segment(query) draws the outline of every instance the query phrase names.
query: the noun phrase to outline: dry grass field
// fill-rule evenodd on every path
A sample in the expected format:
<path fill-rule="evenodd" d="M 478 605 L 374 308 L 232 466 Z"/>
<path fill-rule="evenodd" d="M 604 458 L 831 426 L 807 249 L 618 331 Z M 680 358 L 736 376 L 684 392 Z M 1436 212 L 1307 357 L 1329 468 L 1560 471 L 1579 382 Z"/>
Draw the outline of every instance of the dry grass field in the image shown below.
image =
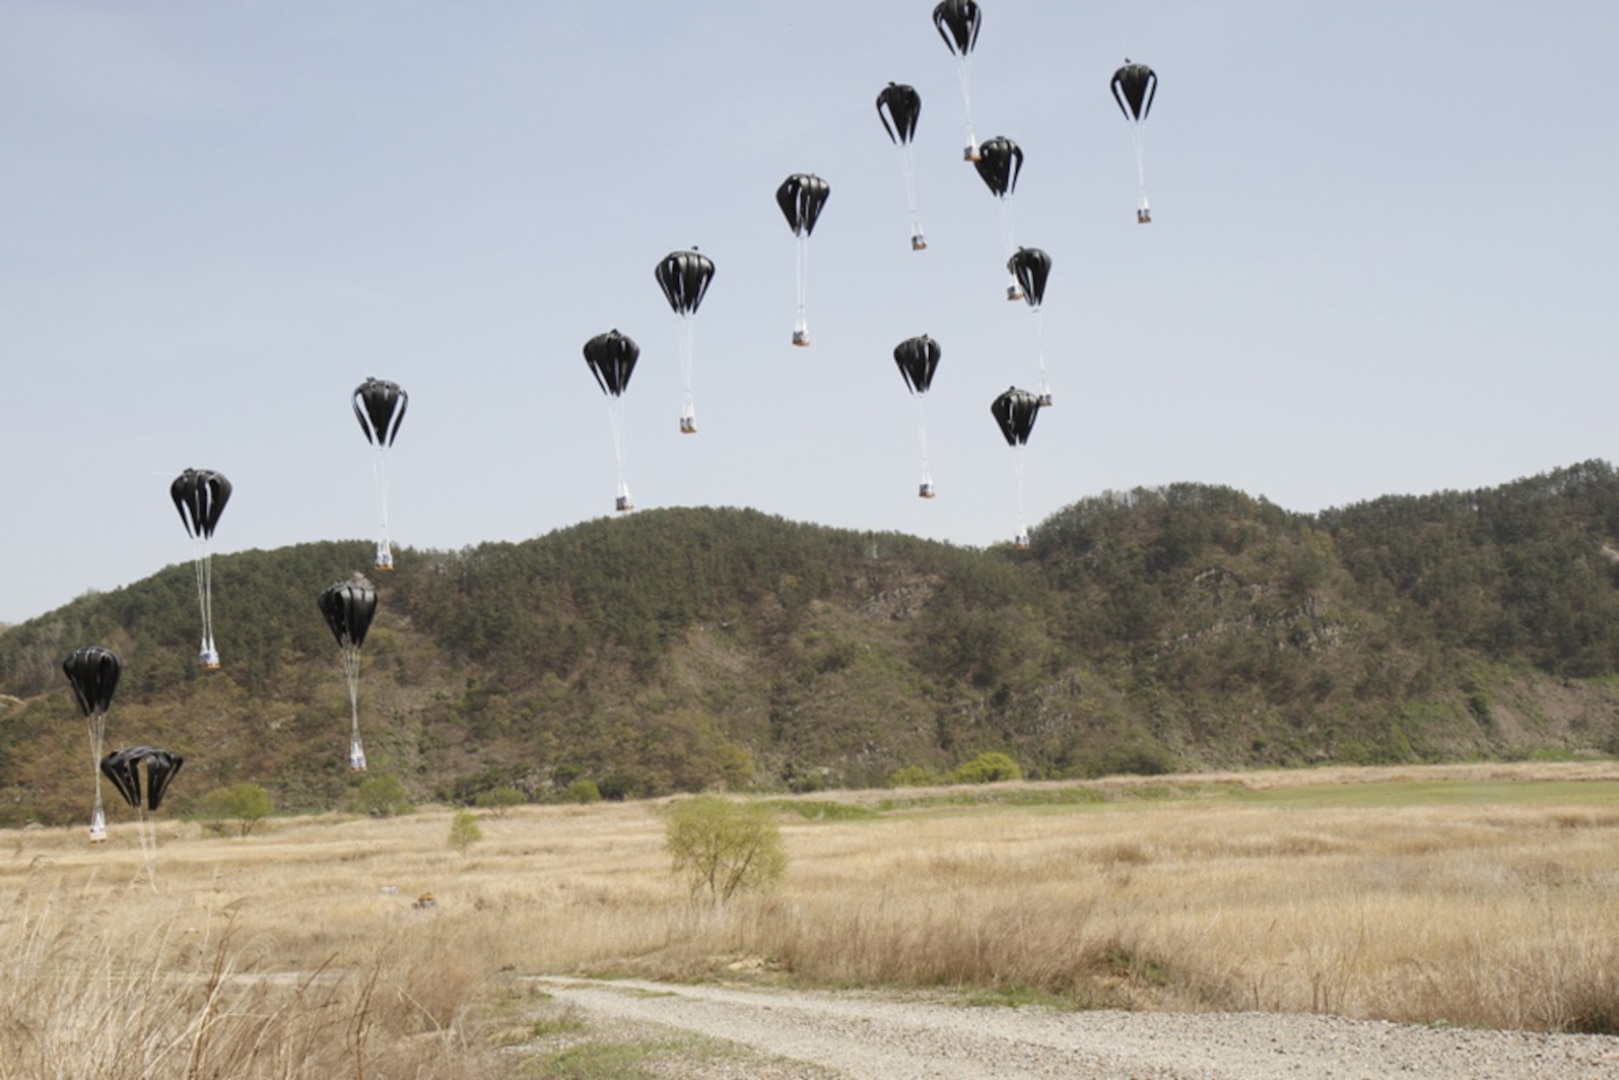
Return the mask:
<path fill-rule="evenodd" d="M 149 873 L 131 823 L 115 824 L 111 843 L 91 849 L 79 829 L 0 832 L 0 1077 L 487 1077 L 515 1067 L 499 1047 L 526 1039 L 519 975 L 570 973 L 951 990 L 970 1000 L 1178 1010 L 1320 1011 L 1365 1018 L 1554 1031 L 1619 1032 L 1619 762 L 1276 773 L 829 794 L 777 800 L 789 867 L 782 886 L 719 911 L 695 909 L 665 857 L 660 803 L 525 808 L 479 820 L 484 836 L 464 857 L 449 846 L 449 809 L 384 820 L 333 817 L 273 820 L 247 838 L 209 836 L 193 823 L 161 822 Z"/>

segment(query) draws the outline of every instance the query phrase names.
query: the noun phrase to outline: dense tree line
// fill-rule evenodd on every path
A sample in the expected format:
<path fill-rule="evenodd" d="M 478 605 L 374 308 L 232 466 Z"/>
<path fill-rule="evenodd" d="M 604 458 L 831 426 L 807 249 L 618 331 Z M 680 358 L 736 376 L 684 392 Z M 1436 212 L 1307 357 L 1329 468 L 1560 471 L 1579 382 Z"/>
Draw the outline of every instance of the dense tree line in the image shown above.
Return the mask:
<path fill-rule="evenodd" d="M 1592 461 L 1492 489 L 1379 499 L 1310 516 L 1228 488 L 1187 483 L 1081 499 L 1035 527 L 1030 550 L 973 550 L 897 535 L 830 529 L 737 509 L 671 509 L 585 523 L 521 543 L 489 543 L 455 552 L 400 550 L 394 572 L 375 575 L 382 604 L 363 659 L 362 712 L 376 771 L 399 777 L 411 797 L 469 802 L 494 789 L 556 799 L 583 780 L 610 798 L 709 788 L 796 788 L 880 782 L 906 768 L 947 772 L 983 753 L 1008 753 L 1031 777 L 1323 761 L 1392 761 L 1614 746 L 1612 677 L 1619 662 L 1619 475 Z M 60 675 L 60 659 L 77 644 L 105 644 L 124 656 L 126 676 L 110 721 L 110 738 L 165 736 L 191 749 L 190 797 L 244 782 L 265 785 L 283 810 L 339 806 L 353 795 L 340 750 L 346 701 L 335 645 L 314 606 L 320 588 L 370 564 L 370 543 L 352 540 L 215 556 L 215 624 L 224 670 L 197 669 L 194 577 L 181 565 L 0 632 L 0 695 L 0 760 L 0 821 L 72 820 L 79 798 L 80 725 Z"/>

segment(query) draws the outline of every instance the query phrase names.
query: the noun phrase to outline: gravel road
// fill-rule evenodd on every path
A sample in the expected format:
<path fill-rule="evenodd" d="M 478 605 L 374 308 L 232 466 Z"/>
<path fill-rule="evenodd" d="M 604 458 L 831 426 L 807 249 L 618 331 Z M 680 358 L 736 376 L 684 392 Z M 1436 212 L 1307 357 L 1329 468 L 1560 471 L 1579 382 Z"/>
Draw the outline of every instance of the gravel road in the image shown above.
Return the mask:
<path fill-rule="evenodd" d="M 1046 1080 L 1254 1080 L 1277 1078 L 1448 1080 L 1612 1080 L 1619 1077 L 1619 1038 L 1433 1028 L 1308 1015 L 1255 1013 L 1167 1014 L 1113 1011 L 1058 1012 L 1036 1007 L 964 1007 L 861 992 L 812 992 L 622 981 L 551 979 L 535 980 L 552 1000 L 592 1020 L 637 1030 L 675 1030 L 746 1047 L 753 1052 L 743 1061 L 733 1055 L 696 1053 L 667 1072 L 694 1080 L 744 1076 L 791 1080 L 866 1078 L 873 1080 Z"/>

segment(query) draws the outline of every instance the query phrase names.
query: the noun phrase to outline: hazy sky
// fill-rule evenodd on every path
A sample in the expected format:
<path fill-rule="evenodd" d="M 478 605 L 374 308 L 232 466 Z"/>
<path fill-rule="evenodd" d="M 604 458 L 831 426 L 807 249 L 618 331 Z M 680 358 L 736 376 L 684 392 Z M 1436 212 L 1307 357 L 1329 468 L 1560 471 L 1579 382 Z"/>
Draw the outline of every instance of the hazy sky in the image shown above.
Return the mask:
<path fill-rule="evenodd" d="M 1036 384 L 1034 316 L 1003 298 L 1005 253 L 994 199 L 961 155 L 963 108 L 953 59 L 932 28 L 932 0 L 593 0 L 256 0 L 0 0 L 0 621 L 19 621 L 189 559 L 192 550 L 166 490 L 184 467 L 219 469 L 236 487 L 215 539 L 220 552 L 376 533 L 371 453 L 349 410 L 352 390 L 369 375 L 403 383 L 412 402 L 392 458 L 392 535 L 401 543 L 438 549 L 529 537 L 612 512 L 615 472 L 607 408 L 580 355 L 585 339 L 615 326 L 641 343 L 642 359 L 626 398 L 630 486 L 639 507 L 742 505 L 800 521 L 910 533 L 977 547 L 1010 540 L 1018 523 L 1013 461 L 987 410 L 1001 389 Z M 1619 4 L 1304 0 L 986 0 L 972 74 L 977 134 L 1013 137 L 1028 157 L 1014 200 L 1017 239 L 1053 256 L 1043 327 L 1056 405 L 1042 414 L 1025 454 L 1028 521 L 1105 490 L 1193 481 L 1230 485 L 1300 512 L 1396 493 L 1488 486 L 1614 452 L 1619 214 Z M 718 267 L 696 325 L 695 390 L 700 435 L 680 436 L 677 325 L 651 275 L 664 253 L 697 244 Z M 811 242 L 808 349 L 793 348 L 794 244 L 773 192 L 797 171 L 818 172 L 833 190 Z M 927 252 L 911 253 L 900 164 L 872 104 L 888 80 L 912 83 L 925 101 L 914 151 Z M 1107 83 L 1126 56 L 1153 65 L 1162 83 L 1145 135 L 1154 224 L 1137 227 L 1131 139 Z M 918 500 L 917 414 L 891 358 L 895 343 L 924 332 L 944 347 L 927 415 L 936 500 Z"/>

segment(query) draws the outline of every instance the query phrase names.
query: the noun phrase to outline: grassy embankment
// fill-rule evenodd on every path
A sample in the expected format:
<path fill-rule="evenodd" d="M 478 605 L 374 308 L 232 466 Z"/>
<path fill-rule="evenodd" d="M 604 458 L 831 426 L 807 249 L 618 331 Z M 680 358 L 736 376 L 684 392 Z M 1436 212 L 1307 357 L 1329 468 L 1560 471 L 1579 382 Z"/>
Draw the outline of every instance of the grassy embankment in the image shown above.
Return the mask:
<path fill-rule="evenodd" d="M 0 1076 L 470 1077 L 494 1074 L 496 1046 L 527 1039 L 518 974 L 625 974 L 668 979 L 739 978 L 961 991 L 968 999 L 1172 1009 L 1312 1010 L 1405 1021 L 1551 1030 L 1619 1032 L 1619 763 L 1248 774 L 1121 782 L 853 793 L 779 801 L 790 865 L 783 887 L 716 913 L 694 911 L 666 863 L 657 803 L 525 808 L 480 821 L 485 837 L 464 857 L 448 847 L 448 810 L 389 820 L 322 818 L 275 821 L 246 840 L 204 836 L 195 824 L 161 823 L 150 877 L 129 823 L 103 849 L 85 847 L 81 830 L 11 830 L 0 842 Z M 420 893 L 433 892 L 437 907 L 412 907 Z"/>

